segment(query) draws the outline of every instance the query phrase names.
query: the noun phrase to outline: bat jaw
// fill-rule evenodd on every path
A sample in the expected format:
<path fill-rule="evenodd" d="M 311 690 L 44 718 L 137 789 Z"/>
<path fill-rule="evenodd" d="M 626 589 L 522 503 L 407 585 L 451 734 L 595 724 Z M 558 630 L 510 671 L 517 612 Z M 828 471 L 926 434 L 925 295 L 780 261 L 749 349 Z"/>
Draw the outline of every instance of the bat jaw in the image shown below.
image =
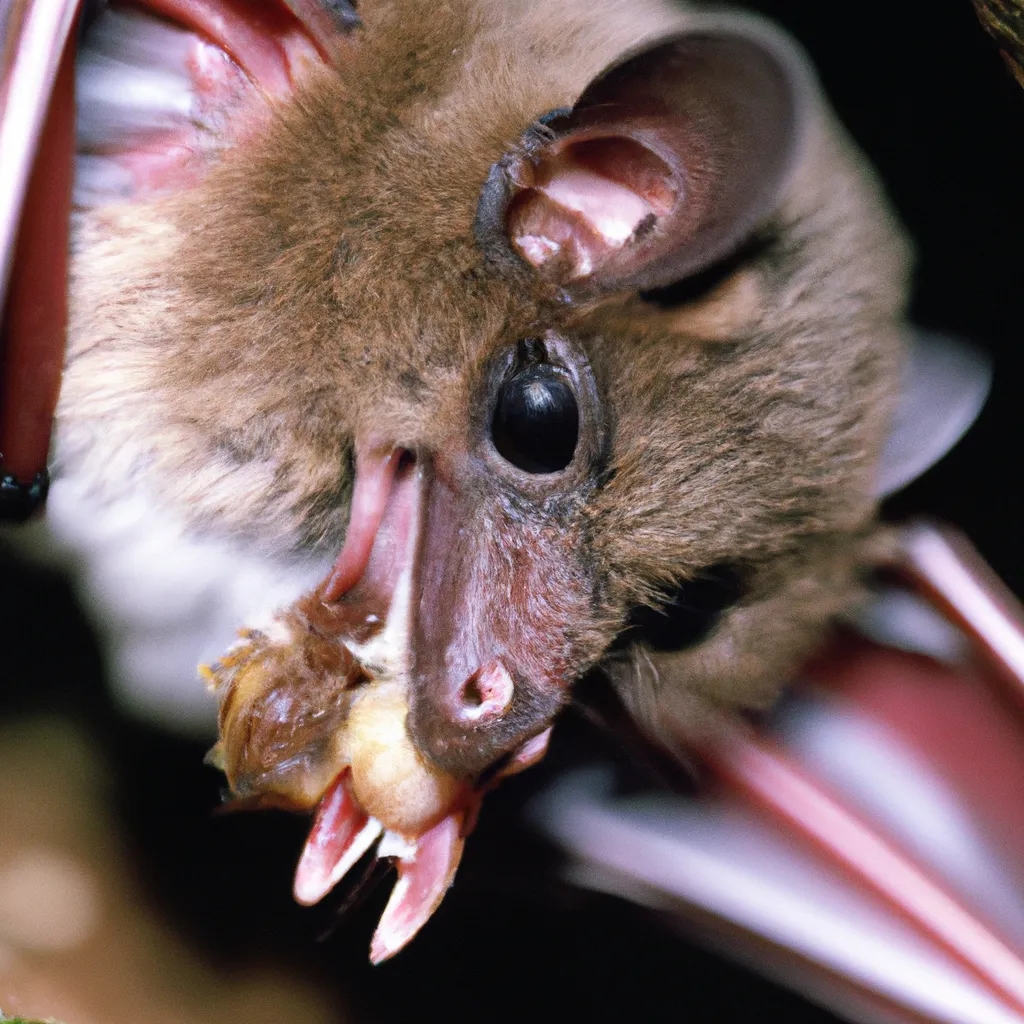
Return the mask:
<path fill-rule="evenodd" d="M 371 942 L 370 959 L 375 965 L 391 957 L 408 944 L 437 908 L 451 884 L 460 861 L 464 843 L 463 829 L 465 814 L 460 810 L 452 811 L 418 837 L 410 838 L 386 829 L 360 807 L 352 791 L 350 771 L 345 770 L 334 782 L 321 801 L 296 871 L 293 891 L 296 901 L 305 905 L 319 903 L 379 839 L 376 856 L 393 858 L 399 877 Z"/>
<path fill-rule="evenodd" d="M 420 836 L 411 839 L 387 830 L 362 810 L 352 792 L 350 771 L 343 771 L 322 798 L 296 871 L 293 891 L 296 901 L 305 905 L 319 903 L 379 839 L 376 856 L 393 858 L 397 867 L 398 879 L 372 940 L 370 958 L 374 965 L 390 958 L 408 944 L 437 908 L 451 884 L 460 860 L 464 843 L 462 810 L 449 813 Z"/>
<path fill-rule="evenodd" d="M 379 964 L 399 951 L 411 940 L 434 913 L 451 884 L 462 854 L 464 839 L 462 834 L 463 814 L 458 813 L 447 816 L 414 843 L 397 854 L 398 880 L 371 941 L 370 958 L 374 964 Z M 382 852 L 389 837 L 390 832 L 381 843 Z"/>
<path fill-rule="evenodd" d="M 518 541 L 506 533 L 495 550 L 487 525 L 474 521 L 473 500 L 455 482 L 461 474 L 426 453 L 368 437 L 357 444 L 355 481 L 346 540 L 332 572 L 320 591 L 323 602 L 354 624 L 344 642 L 359 664 L 375 677 L 400 677 L 408 714 L 408 734 L 419 753 L 442 772 L 460 779 L 478 778 L 546 728 L 562 705 L 571 677 L 571 659 L 555 656 L 558 632 L 577 610 L 575 602 L 561 609 L 545 592 L 562 587 L 562 576 L 544 574 L 551 562 L 565 557 L 565 538 L 556 538 L 557 553 L 550 553 L 552 531 L 529 530 L 510 569 L 502 554 Z M 518 591 L 539 599 L 523 598 L 524 609 L 509 622 L 494 606 L 493 593 Z M 536 614 L 535 609 L 561 611 L 560 620 L 550 623 Z M 578 587 L 571 600 L 587 594 L 585 586 Z"/>
<path fill-rule="evenodd" d="M 433 915 L 451 886 L 462 855 L 466 836 L 472 831 L 485 792 L 497 785 L 500 781 L 537 763 L 545 755 L 551 732 L 550 727 L 517 750 L 487 785 L 461 794 L 461 802 L 419 835 L 410 837 L 384 827 L 381 822 L 368 815 L 355 796 L 350 768 L 342 771 L 321 798 L 295 873 L 293 892 L 296 901 L 309 907 L 326 897 L 376 843 L 375 857 L 392 859 L 397 869 L 397 881 L 370 944 L 370 960 L 376 965 L 388 959 L 405 947 Z"/>
<path fill-rule="evenodd" d="M 248 632 L 242 644 L 208 671 L 221 703 L 221 739 L 215 754 L 235 793 L 252 801 L 281 803 L 300 809 L 316 808 L 312 826 L 297 867 L 293 889 L 297 902 L 309 906 L 322 900 L 375 845 L 377 856 L 394 860 L 398 878 L 371 945 L 371 959 L 376 963 L 389 958 L 409 942 L 435 911 L 452 881 L 485 792 L 502 779 L 538 761 L 547 748 L 549 715 L 499 750 L 500 768 L 481 783 L 480 772 L 453 772 L 433 761 L 407 723 L 415 684 L 415 621 L 422 610 L 422 550 L 429 525 L 433 478 L 428 460 L 399 447 L 368 443 L 359 446 L 349 534 L 331 574 L 319 588 L 279 615 L 269 630 Z M 460 677 L 458 727 L 470 733 L 502 724 L 518 698 L 518 685 L 503 657 L 494 655 Z"/>

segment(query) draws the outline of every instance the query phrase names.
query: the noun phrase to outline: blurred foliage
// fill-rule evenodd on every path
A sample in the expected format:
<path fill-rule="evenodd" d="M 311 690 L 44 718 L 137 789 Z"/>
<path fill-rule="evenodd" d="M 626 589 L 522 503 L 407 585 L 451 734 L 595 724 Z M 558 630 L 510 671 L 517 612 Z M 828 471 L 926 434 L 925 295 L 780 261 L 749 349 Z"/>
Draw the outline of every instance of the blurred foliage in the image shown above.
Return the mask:
<path fill-rule="evenodd" d="M 1019 83 L 1024 87 L 1024 2 L 1020 0 L 972 0 L 983 25 L 999 44 L 1004 58 Z"/>

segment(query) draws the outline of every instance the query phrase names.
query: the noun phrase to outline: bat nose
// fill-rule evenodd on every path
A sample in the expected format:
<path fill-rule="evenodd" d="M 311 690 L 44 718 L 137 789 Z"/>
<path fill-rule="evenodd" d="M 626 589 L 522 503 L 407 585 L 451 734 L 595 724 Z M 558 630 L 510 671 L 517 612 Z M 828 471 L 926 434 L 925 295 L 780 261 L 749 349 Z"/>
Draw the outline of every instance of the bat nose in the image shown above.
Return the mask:
<path fill-rule="evenodd" d="M 468 723 L 480 723 L 495 719 L 503 714 L 511 705 L 515 689 L 513 677 L 501 659 L 495 659 L 477 670 L 468 678 L 459 692 L 457 705 L 455 712 L 459 720 Z"/>

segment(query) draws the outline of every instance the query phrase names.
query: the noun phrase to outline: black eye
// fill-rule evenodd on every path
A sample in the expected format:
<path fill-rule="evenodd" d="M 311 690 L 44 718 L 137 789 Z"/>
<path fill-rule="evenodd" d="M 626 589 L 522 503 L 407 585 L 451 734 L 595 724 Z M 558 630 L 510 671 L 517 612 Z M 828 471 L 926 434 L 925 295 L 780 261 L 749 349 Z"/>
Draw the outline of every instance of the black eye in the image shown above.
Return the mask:
<path fill-rule="evenodd" d="M 521 370 L 501 385 L 492 423 L 492 437 L 496 448 L 503 458 L 523 471 L 534 474 L 554 473 L 566 468 L 572 461 L 576 449 L 579 432 L 579 409 L 570 382 L 549 365 L 534 365 Z"/>

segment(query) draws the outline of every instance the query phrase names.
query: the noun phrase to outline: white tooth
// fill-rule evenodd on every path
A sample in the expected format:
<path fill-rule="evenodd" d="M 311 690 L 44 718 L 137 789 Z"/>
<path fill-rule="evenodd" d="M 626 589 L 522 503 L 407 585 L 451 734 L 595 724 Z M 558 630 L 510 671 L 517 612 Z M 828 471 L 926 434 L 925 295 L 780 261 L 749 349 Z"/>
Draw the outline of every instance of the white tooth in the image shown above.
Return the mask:
<path fill-rule="evenodd" d="M 417 850 L 417 842 L 390 830 L 385 832 L 377 851 L 378 857 L 397 857 L 403 860 L 410 860 L 414 858 Z"/>

